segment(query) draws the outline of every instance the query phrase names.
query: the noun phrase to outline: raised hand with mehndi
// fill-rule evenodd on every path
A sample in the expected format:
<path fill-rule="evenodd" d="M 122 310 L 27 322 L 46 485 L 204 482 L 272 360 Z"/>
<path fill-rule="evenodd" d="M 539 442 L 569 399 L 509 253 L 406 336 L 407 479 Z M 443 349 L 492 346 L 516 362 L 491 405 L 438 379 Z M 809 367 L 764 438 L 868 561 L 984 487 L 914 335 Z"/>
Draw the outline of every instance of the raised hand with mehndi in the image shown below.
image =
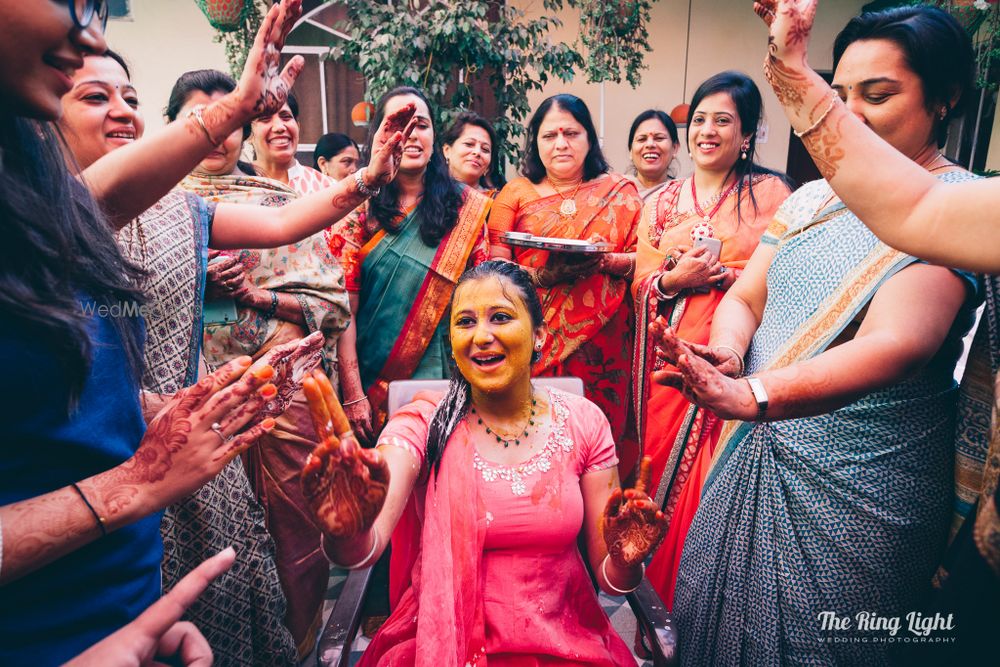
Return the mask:
<path fill-rule="evenodd" d="M 641 463 L 638 478 L 634 488 L 623 490 L 615 488 L 609 497 L 601 519 L 601 530 L 608 552 L 608 557 L 602 565 L 603 575 L 613 590 L 621 591 L 620 585 L 625 580 L 631 580 L 633 589 L 638 583 L 643 567 L 636 578 L 635 568 L 641 567 L 643 562 L 659 545 L 665 537 L 668 525 L 667 519 L 647 494 L 651 473 L 651 459 L 645 456 Z"/>
<path fill-rule="evenodd" d="M 316 370 L 303 384 L 317 434 L 319 443 L 305 464 L 301 476 L 304 495 L 314 513 L 316 524 L 328 538 L 353 540 L 369 532 L 385 501 L 389 483 L 389 469 L 381 454 L 375 449 L 364 449 L 359 445 L 350 428 L 350 424 L 326 375 Z M 378 541 L 373 534 L 371 540 Z"/>
<path fill-rule="evenodd" d="M 769 42 L 769 55 L 790 64 L 805 64 L 807 47 L 817 8 L 817 0 L 761 0 L 753 3 L 754 10 L 770 29 Z M 794 57 L 795 63 L 789 59 Z"/>
<path fill-rule="evenodd" d="M 295 55 L 282 69 L 281 64 L 281 50 L 287 37 L 301 13 L 301 0 L 281 0 L 270 7 L 255 37 L 236 88 L 232 93 L 207 106 L 202 113 L 204 127 L 209 138 L 224 138 L 236 128 L 231 127 L 232 117 L 234 110 L 240 121 L 235 127 L 240 127 L 254 117 L 277 112 L 284 103 L 293 84 L 304 66 L 304 58 Z M 235 109 L 228 108 L 234 101 L 236 105 Z"/>
<path fill-rule="evenodd" d="M 414 116 L 416 112 L 416 104 L 410 103 L 384 118 L 374 137 L 372 147 L 372 155 L 368 166 L 358 171 L 366 186 L 376 188 L 387 184 L 394 179 L 402 158 L 403 145 L 415 128 L 417 120 Z"/>

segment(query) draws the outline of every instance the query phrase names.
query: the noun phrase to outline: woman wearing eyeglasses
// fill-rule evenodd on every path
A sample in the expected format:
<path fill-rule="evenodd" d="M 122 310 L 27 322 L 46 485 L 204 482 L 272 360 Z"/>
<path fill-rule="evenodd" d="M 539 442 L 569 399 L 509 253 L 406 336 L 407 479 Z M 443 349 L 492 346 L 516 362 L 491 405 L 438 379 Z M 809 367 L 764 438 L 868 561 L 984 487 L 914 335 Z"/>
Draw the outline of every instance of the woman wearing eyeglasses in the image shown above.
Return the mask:
<path fill-rule="evenodd" d="M 241 357 L 176 395 L 145 429 L 139 402 L 139 379 L 144 369 L 141 274 L 119 251 L 111 234 L 156 202 L 219 143 L 255 116 L 280 105 L 303 62 L 296 57 L 280 72 L 277 53 L 300 10 L 299 0 L 284 0 L 269 9 L 237 90 L 148 138 L 119 148 L 88 166 L 77 181 L 65 168 L 63 148 L 50 124 L 62 115 L 62 101 L 86 55 L 106 52 L 100 24 L 106 12 L 103 3 L 0 0 L 0 56 L 6 64 L 0 73 L 0 224 L 6 237 L 0 252 L 0 359 L 5 373 L 0 399 L 5 407 L 5 444 L 0 471 L 0 665 L 58 665 L 132 620 L 160 595 L 160 511 L 204 485 L 274 423 L 267 419 L 243 433 L 276 388 L 267 382 L 274 370 Z M 353 180 L 319 198 L 349 211 L 367 197 Z M 309 204 L 310 228 L 330 218 Z M 222 247 L 240 247 L 231 236 Z M 403 134 L 395 133 L 391 145 L 397 147 Z"/>

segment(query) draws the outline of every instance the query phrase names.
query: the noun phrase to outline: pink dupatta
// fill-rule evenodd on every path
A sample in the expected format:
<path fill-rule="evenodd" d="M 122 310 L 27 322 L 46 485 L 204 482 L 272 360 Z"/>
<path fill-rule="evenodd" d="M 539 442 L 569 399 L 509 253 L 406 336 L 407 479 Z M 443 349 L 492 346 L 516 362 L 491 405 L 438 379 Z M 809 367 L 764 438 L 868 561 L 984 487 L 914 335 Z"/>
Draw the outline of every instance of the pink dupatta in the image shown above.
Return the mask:
<path fill-rule="evenodd" d="M 483 666 L 487 665 L 481 572 L 481 563 L 486 531 L 485 513 L 479 497 L 473 464 L 474 449 L 469 442 L 468 426 L 461 422 L 445 447 L 438 475 L 431 471 L 425 488 L 423 524 L 419 522 L 415 494 L 421 491 L 416 488 L 393 536 L 394 555 L 414 556 L 411 582 L 399 599 L 390 617 L 377 634 L 360 662 L 359 667 L 374 665 L 415 665 L 419 667 L 446 667 Z M 423 398 L 401 410 L 392 418 L 418 420 L 425 434 L 436 403 Z M 393 557 L 391 580 L 405 574 L 406 564 Z M 412 545 L 417 538 L 421 547 L 414 555 Z"/>

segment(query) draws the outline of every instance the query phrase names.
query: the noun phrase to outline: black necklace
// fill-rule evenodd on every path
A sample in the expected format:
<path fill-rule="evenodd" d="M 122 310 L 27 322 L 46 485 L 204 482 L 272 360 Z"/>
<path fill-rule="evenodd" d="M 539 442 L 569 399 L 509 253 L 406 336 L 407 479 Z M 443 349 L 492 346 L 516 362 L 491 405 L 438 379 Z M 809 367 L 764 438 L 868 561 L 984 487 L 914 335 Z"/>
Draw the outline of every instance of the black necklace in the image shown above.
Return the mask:
<path fill-rule="evenodd" d="M 486 434 L 491 435 L 496 439 L 497 443 L 502 444 L 507 449 L 512 442 L 515 446 L 519 446 L 521 437 L 527 438 L 529 434 L 529 427 L 535 426 L 537 400 L 532 395 L 530 413 L 527 422 L 523 428 L 518 430 L 516 434 L 512 436 L 502 436 L 486 425 L 481 416 L 479 416 L 475 407 L 471 406 L 471 412 L 476 415 L 478 424 L 484 427 Z"/>

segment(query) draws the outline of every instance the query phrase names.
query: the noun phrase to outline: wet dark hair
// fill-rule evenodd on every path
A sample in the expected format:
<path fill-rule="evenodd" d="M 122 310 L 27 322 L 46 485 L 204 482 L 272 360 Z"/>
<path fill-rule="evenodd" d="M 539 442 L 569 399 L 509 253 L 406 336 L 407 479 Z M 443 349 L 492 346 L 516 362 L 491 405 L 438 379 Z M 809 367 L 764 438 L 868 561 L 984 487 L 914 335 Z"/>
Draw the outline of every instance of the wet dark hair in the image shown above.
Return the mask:
<path fill-rule="evenodd" d="M 638 127 L 644 122 L 654 118 L 660 121 L 666 129 L 675 147 L 680 146 L 679 137 L 676 125 L 670 116 L 662 110 L 652 109 L 647 109 L 636 116 L 630 128 L 628 136 L 627 149 L 631 155 L 633 140 Z"/>
<path fill-rule="evenodd" d="M 430 247 L 436 247 L 445 236 L 455 226 L 462 200 L 462 186 L 451 177 L 435 134 L 432 152 L 424 174 L 424 193 L 416 209 L 421 218 L 419 231 L 422 241 Z M 395 221 L 403 213 L 398 202 L 398 186 L 395 180 L 382 188 L 379 194 L 369 200 L 369 212 L 383 229 L 390 233 L 395 233 Z M 422 100 L 430 111 L 431 106 L 425 95 L 417 88 L 402 86 L 393 89 L 384 94 L 376 106 L 374 117 L 371 121 L 367 140 L 366 153 L 370 159 L 374 137 L 385 115 L 385 106 L 390 99 L 404 95 L 413 95 Z"/>
<path fill-rule="evenodd" d="M 164 114 L 171 123 L 176 120 L 181 110 L 193 93 L 200 92 L 210 96 L 216 93 L 229 93 L 236 89 L 236 81 L 229 75 L 220 71 L 211 69 L 204 69 L 185 72 L 176 81 L 170 93 Z M 239 160 L 236 165 L 240 170 L 249 175 L 256 175 L 256 171 L 251 164 Z M 244 142 L 250 135 L 251 130 L 249 123 L 243 127 L 243 138 Z"/>
<path fill-rule="evenodd" d="M 489 188 L 501 189 L 506 183 L 498 168 L 499 162 L 497 158 L 500 153 L 496 132 L 490 123 L 480 115 L 472 111 L 466 111 L 459 114 L 451 126 L 446 130 L 441 139 L 441 146 L 451 146 L 460 138 L 467 125 L 471 125 L 482 128 L 489 136 L 491 148 L 491 158 L 489 168 L 480 179 L 480 187 Z"/>
<path fill-rule="evenodd" d="M 438 472 L 445 445 L 459 422 L 467 414 L 471 399 L 471 390 L 468 381 L 462 376 L 457 367 L 453 367 L 452 374 L 447 393 L 438 405 L 431 418 L 427 439 L 427 455 L 428 468 Z M 463 283 L 491 278 L 508 281 L 517 291 L 517 297 L 525 304 L 531 319 L 534 330 L 544 324 L 543 310 L 536 290 L 527 272 L 516 263 L 500 260 L 489 260 L 463 273 L 456 285 L 455 292 Z M 513 301 L 513 297 L 504 288 L 504 294 Z M 449 306 L 448 315 L 450 321 L 451 306 Z M 537 362 L 537 352 L 532 360 Z"/>
<path fill-rule="evenodd" d="M 847 47 L 859 40 L 886 40 L 895 44 L 901 51 L 908 68 L 920 78 L 927 110 L 935 117 L 934 135 L 939 148 L 945 144 L 951 118 L 962 116 L 975 85 L 975 58 L 970 37 L 954 17 L 937 7 L 923 5 L 889 9 L 884 11 L 866 13 L 851 19 L 835 39 L 833 53 L 833 66 L 835 71 Z M 938 112 L 942 106 L 949 110 L 942 120 Z"/>
<path fill-rule="evenodd" d="M 0 249 L 0 317 L 6 323 L 16 321 L 52 349 L 58 363 L 66 370 L 70 381 L 68 410 L 73 410 L 86 382 L 92 359 L 92 317 L 85 312 L 80 301 L 91 298 L 99 304 L 128 308 L 145 302 L 138 285 L 145 273 L 123 257 L 112 234 L 111 226 L 86 188 L 69 173 L 62 142 L 51 123 L 37 121 L 0 111 L 0 152 L 3 156 L 3 168 L 0 172 L 0 223 L 5 233 Z M 130 373 L 138 388 L 143 369 L 142 326 L 139 317 L 110 317 L 110 321 L 121 342 Z"/>
<path fill-rule="evenodd" d="M 589 181 L 606 172 L 610 169 L 601 149 L 597 133 L 588 108 L 580 98 L 569 94 L 558 94 L 545 99 L 538 107 L 529 121 L 522 159 L 521 173 L 533 183 L 538 184 L 546 177 L 546 170 L 541 161 L 537 146 L 538 132 L 542 121 L 552 107 L 565 111 L 584 127 L 589 143 L 589 150 L 584 162 L 584 181 Z"/>
<path fill-rule="evenodd" d="M 323 158 L 328 160 L 337 155 L 347 148 L 352 146 L 361 153 L 356 142 L 347 135 L 342 133 L 326 133 L 316 143 L 313 155 L 314 167 L 316 170 L 320 170 L 318 159 Z"/>
<path fill-rule="evenodd" d="M 793 184 L 784 173 L 762 167 L 756 163 L 756 152 L 757 130 L 763 115 L 763 103 L 759 89 L 750 77 L 741 72 L 732 70 L 719 73 L 707 79 L 699 85 L 692 98 L 687 118 L 688 134 L 690 134 L 691 122 L 698 107 L 704 98 L 719 93 L 724 93 L 729 96 L 737 110 L 743 134 L 750 135 L 745 159 L 739 156 L 727 175 L 735 174 L 738 180 L 736 207 L 737 218 L 741 223 L 742 199 L 745 191 L 748 193 L 756 215 L 759 209 L 753 190 L 753 177 L 757 175 L 775 175 L 784 181 L 792 190 Z"/>

